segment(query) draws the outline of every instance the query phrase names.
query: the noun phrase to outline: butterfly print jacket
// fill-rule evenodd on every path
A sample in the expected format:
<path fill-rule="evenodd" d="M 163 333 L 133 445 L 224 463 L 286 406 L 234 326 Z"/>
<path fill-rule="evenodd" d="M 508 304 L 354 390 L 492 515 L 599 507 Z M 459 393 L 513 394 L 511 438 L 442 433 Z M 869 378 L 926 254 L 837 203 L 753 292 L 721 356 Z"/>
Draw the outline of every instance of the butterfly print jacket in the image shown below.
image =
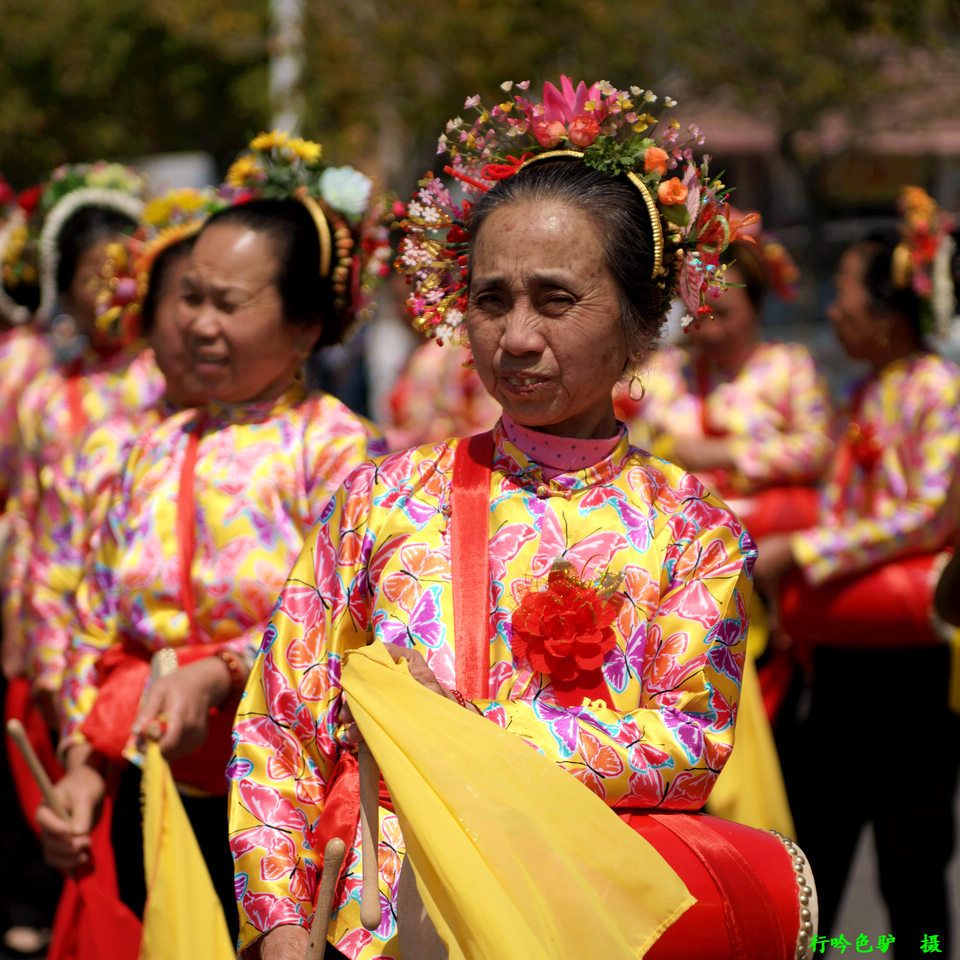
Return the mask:
<path fill-rule="evenodd" d="M 96 661 L 115 644 L 139 645 L 148 655 L 159 649 L 194 643 L 223 645 L 252 662 L 284 581 L 310 529 L 333 493 L 355 466 L 384 449 L 374 427 L 328 394 L 306 394 L 298 383 L 276 400 L 244 405 L 212 404 L 205 408 L 181 411 L 140 436 L 130 452 L 115 498 L 107 512 L 76 599 L 78 624 L 67 657 L 63 694 L 63 745 L 83 739 L 79 728 L 97 697 Z M 184 525 L 178 505 L 189 502 L 188 487 L 192 492 L 194 512 Z M 183 469 L 193 435 L 194 469 Z M 137 762 L 140 758 L 132 739 L 125 755 Z M 186 590 L 192 595 L 193 617 L 188 616 Z"/>
<path fill-rule="evenodd" d="M 625 433 L 610 456 L 586 469 L 545 480 L 540 468 L 511 443 L 497 424 L 490 504 L 490 625 L 491 700 L 473 701 L 491 721 L 517 734 L 613 806 L 690 810 L 701 808 L 732 747 L 744 653 L 754 545 L 737 517 L 688 473 L 629 445 Z M 237 715 L 231 789 L 231 830 L 241 914 L 241 949 L 280 923 L 309 923 L 322 851 L 311 841 L 341 742 L 339 679 L 343 654 L 376 638 L 418 649 L 442 685 L 456 687 L 451 583 L 450 486 L 456 439 L 394 454 L 362 466 L 347 479 L 308 538 L 279 601 Z M 607 654 L 603 669 L 614 709 L 596 703 L 566 709 L 555 704 L 550 681 L 511 655 L 511 616 L 521 596 L 562 556 L 588 579 L 607 569 L 622 577 L 616 648 Z M 363 929 L 359 921 L 360 843 L 350 852 L 330 938 L 348 958 L 396 957 L 396 882 L 404 848 L 395 814 L 381 809 L 380 871 L 384 921 L 376 932 Z"/>

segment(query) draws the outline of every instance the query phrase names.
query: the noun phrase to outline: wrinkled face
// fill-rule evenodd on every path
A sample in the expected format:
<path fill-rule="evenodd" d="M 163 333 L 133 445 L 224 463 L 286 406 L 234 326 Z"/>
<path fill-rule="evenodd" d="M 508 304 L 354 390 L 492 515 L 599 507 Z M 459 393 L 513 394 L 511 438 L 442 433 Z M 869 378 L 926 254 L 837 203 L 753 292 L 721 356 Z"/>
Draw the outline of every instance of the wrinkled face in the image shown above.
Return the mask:
<path fill-rule="evenodd" d="M 688 334 L 691 341 L 705 348 L 714 348 L 725 354 L 739 354 L 752 345 L 757 335 L 757 316 L 756 311 L 744 287 L 731 285 L 715 300 L 709 301 L 714 314 L 712 319 L 701 321 L 690 326 Z M 743 284 L 743 277 L 735 265 L 726 270 L 730 284 Z"/>
<path fill-rule="evenodd" d="M 96 340 L 95 314 L 96 298 L 103 286 L 101 274 L 106 260 L 106 252 L 109 245 L 119 239 L 118 237 L 106 237 L 97 241 L 83 251 L 77 260 L 76 267 L 69 286 L 62 296 L 64 305 L 74 319 L 78 330 Z"/>
<path fill-rule="evenodd" d="M 603 237 L 586 214 L 562 202 L 550 200 L 514 203 L 498 208 L 487 217 L 473 241 L 469 301 L 466 324 L 478 375 L 488 391 L 517 423 L 563 437 L 610 437 L 617 430 L 610 393 L 626 365 L 629 353 L 622 327 L 618 285 L 603 260 Z"/>
<path fill-rule="evenodd" d="M 884 327 L 884 320 L 871 309 L 869 294 L 863 280 L 865 266 L 864 254 L 854 247 L 842 255 L 835 277 L 835 296 L 826 312 L 836 335 L 847 355 L 854 359 L 871 359 Z"/>
<path fill-rule="evenodd" d="M 162 288 L 154 310 L 153 324 L 148 337 L 149 343 L 154 352 L 157 364 L 164 376 L 166 384 L 165 395 L 170 402 L 179 406 L 195 406 L 206 402 L 207 394 L 194 374 L 188 360 L 187 346 L 178 316 L 182 281 L 190 262 L 188 252 L 184 251 L 183 255 L 169 263 L 162 278 L 154 278 L 153 282 L 161 281 Z"/>
<path fill-rule="evenodd" d="M 271 236 L 236 224 L 214 224 L 203 230 L 197 240 L 181 283 L 181 298 L 177 314 L 186 345 L 190 381 L 217 401 L 235 403 L 272 399 L 288 388 L 320 332 L 297 328 L 285 323 L 281 297 L 275 281 L 279 269 Z"/>

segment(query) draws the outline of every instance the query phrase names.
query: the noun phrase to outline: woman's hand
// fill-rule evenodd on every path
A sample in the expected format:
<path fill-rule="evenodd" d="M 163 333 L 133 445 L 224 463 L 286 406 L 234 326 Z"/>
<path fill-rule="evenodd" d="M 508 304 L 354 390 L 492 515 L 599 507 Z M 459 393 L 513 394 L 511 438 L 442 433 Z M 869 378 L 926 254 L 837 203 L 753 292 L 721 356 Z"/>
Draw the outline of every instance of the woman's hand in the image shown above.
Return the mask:
<path fill-rule="evenodd" d="M 206 739 L 209 708 L 225 702 L 230 693 L 231 679 L 229 668 L 220 657 L 207 657 L 176 669 L 152 684 L 133 725 L 132 732 L 137 736 L 144 735 L 157 741 L 164 756 L 173 759 L 185 756 L 202 746 Z"/>
<path fill-rule="evenodd" d="M 441 685 L 421 654 L 417 651 L 397 644 L 385 643 L 384 646 L 395 662 L 407 661 L 409 672 L 413 678 L 428 689 L 454 702 L 460 703 L 453 691 Z M 344 735 L 347 742 L 356 744 L 362 741 L 348 704 L 343 700 L 339 715 L 339 722 L 350 725 Z M 476 706 L 468 702 L 467 705 L 475 712 L 480 713 Z"/>
<path fill-rule="evenodd" d="M 68 750 L 66 762 L 67 772 L 53 787 L 54 793 L 68 814 L 68 819 L 62 819 L 45 803 L 38 808 L 37 820 L 42 830 L 41 841 L 45 858 L 52 866 L 66 873 L 72 873 L 89 863 L 91 843 L 90 833 L 99 816 L 106 789 L 106 782 L 95 761 L 89 745 L 75 745 Z"/>
<path fill-rule="evenodd" d="M 295 924 L 286 924 L 274 928 L 266 933 L 254 946 L 259 948 L 259 960 L 304 960 L 309 940 L 309 934 L 306 928 Z M 250 958 L 256 956 L 251 947 Z M 244 957 L 249 956 L 245 952 Z"/>

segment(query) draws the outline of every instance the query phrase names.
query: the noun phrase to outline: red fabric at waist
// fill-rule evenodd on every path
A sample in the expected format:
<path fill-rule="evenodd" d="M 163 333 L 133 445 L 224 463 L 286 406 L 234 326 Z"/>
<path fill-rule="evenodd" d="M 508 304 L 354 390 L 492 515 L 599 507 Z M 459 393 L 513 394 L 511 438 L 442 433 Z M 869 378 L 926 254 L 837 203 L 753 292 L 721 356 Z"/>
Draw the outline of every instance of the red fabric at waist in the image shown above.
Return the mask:
<path fill-rule="evenodd" d="M 150 672 L 150 659 L 154 652 L 132 643 L 113 646 L 97 663 L 98 696 L 80 730 L 95 749 L 115 763 L 124 762 L 123 752 L 129 737 Z M 171 762 L 171 770 L 176 780 L 214 795 L 221 795 L 226 793 L 225 771 L 232 749 L 231 735 L 235 704 L 231 702 L 220 708 L 210 708 L 206 740 L 202 746 L 188 756 Z M 179 667 L 213 655 L 224 646 L 220 644 L 186 645 L 175 650 Z"/>

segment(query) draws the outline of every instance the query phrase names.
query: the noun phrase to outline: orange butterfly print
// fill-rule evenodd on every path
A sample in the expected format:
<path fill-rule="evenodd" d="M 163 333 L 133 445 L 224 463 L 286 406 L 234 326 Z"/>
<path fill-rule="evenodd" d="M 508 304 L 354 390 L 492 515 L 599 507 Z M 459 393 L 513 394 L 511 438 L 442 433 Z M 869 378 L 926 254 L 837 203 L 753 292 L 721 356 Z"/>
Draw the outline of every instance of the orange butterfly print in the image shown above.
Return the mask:
<path fill-rule="evenodd" d="M 572 770 L 573 775 L 583 783 L 593 792 L 602 798 L 606 797 L 606 789 L 604 785 L 604 779 L 618 776 L 624 771 L 623 762 L 615 749 L 608 744 L 603 744 L 597 736 L 585 730 L 581 730 L 579 740 L 580 753 L 584 765 Z"/>

